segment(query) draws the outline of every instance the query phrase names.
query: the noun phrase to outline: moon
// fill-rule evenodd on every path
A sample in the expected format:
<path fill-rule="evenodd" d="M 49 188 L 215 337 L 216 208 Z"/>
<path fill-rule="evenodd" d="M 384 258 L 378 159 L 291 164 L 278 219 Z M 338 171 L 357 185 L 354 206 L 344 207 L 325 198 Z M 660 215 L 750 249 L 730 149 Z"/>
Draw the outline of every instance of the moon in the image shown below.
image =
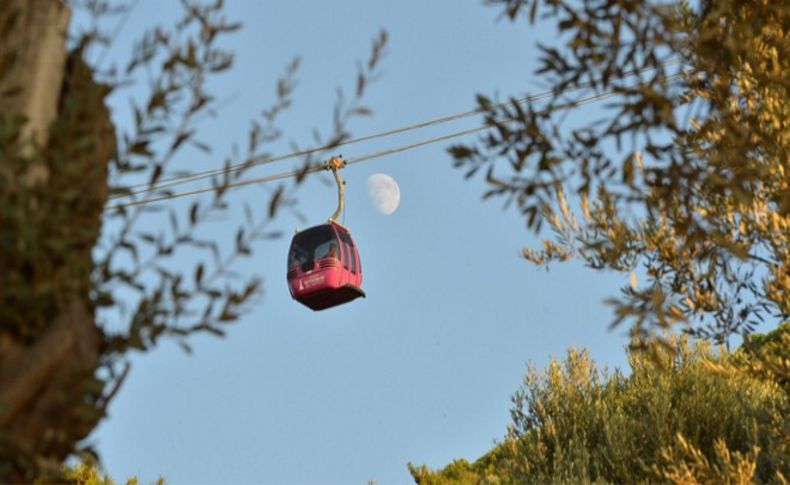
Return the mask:
<path fill-rule="evenodd" d="M 377 173 L 368 177 L 367 182 L 367 186 L 368 194 L 374 206 L 379 213 L 386 215 L 390 215 L 396 211 L 400 201 L 400 190 L 398 184 L 391 176 L 381 173 Z"/>

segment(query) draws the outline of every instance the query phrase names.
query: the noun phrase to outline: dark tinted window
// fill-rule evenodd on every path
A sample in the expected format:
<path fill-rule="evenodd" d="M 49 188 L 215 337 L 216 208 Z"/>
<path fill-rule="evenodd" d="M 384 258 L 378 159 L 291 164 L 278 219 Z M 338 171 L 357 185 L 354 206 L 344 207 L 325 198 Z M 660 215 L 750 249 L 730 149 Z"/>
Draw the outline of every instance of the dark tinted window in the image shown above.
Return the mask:
<path fill-rule="evenodd" d="M 353 264 L 353 256 L 352 252 L 347 244 L 344 244 L 345 251 L 344 266 L 347 269 L 349 269 L 349 264 Z"/>
<path fill-rule="evenodd" d="M 335 257 L 339 259 L 340 255 L 334 230 L 329 225 L 323 225 L 314 227 L 299 233 L 294 237 L 289 258 L 289 268 L 293 268 L 306 262 L 328 257 Z"/>
<path fill-rule="evenodd" d="M 338 232 L 342 241 L 344 242 L 347 248 L 348 259 L 350 260 L 351 268 L 352 273 L 357 273 L 357 265 L 354 248 L 354 244 L 350 236 L 344 231 L 340 230 Z M 348 267 L 348 265 L 345 266 Z"/>

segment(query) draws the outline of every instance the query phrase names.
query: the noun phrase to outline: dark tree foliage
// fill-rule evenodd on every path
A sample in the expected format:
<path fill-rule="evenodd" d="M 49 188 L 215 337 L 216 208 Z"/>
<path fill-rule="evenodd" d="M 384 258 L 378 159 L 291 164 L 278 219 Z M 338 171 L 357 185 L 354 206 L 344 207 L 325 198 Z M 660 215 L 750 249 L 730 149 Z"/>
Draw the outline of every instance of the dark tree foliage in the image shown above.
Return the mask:
<path fill-rule="evenodd" d="M 545 20 L 556 27 L 556 43 L 538 43 L 540 58 L 539 78 L 551 86 L 555 96 L 548 101 L 523 104 L 514 98 L 503 102 L 478 95 L 479 106 L 492 130 L 475 143 L 450 147 L 455 164 L 470 177 L 482 171 L 490 187 L 484 197 L 503 197 L 523 212 L 528 226 L 537 231 L 547 222 L 556 236 L 539 251 L 524 249 L 526 259 L 541 265 L 577 257 L 595 269 L 631 273 L 631 284 L 610 301 L 615 311 L 614 325 L 629 321 L 633 336 L 648 336 L 679 324 L 693 334 L 724 343 L 732 333 L 747 334 L 763 321 L 777 324 L 790 314 L 790 3 L 770 0 L 709 0 L 696 12 L 684 2 L 636 0 L 488 0 L 513 22 Z M 608 99 L 595 109 L 574 109 L 586 95 Z"/>
<path fill-rule="evenodd" d="M 225 167 L 241 163 L 243 170 L 228 170 L 213 179 L 211 196 L 181 206 L 168 204 L 125 206 L 125 202 L 144 202 L 174 190 L 156 188 L 157 182 L 185 173 L 183 153 L 201 153 L 211 161 L 218 158 L 200 138 L 202 120 L 221 109 L 221 101 L 209 89 L 211 79 L 233 67 L 233 53 L 221 48 L 222 39 L 242 26 L 225 18 L 222 1 L 204 2 L 183 1 L 183 17 L 173 26 L 155 26 L 143 33 L 126 65 L 103 68 L 104 56 L 114 34 L 107 29 L 129 6 L 100 0 L 72 1 L 71 8 L 88 10 L 93 19 L 92 26 L 71 36 L 62 87 L 58 91 L 56 112 L 44 147 L 25 134 L 26 117 L 22 112 L 0 111 L 0 483 L 63 479 L 61 464 L 67 456 L 96 453 L 83 439 L 99 424 L 129 371 L 129 354 L 152 350 L 162 338 L 173 338 L 189 352 L 188 337 L 201 332 L 220 336 L 262 293 L 262 277 L 238 272 L 239 261 L 250 255 L 256 242 L 279 237 L 273 220 L 285 209 L 295 211 L 296 197 L 303 176 L 271 188 L 262 210 L 235 206 L 229 199 L 229 184 L 239 179 L 252 164 L 267 159 L 266 146 L 284 137 L 277 127 L 278 116 L 291 105 L 299 62 L 296 58 L 275 83 L 274 102 L 251 122 L 242 153 L 236 150 L 224 157 Z M 348 122 L 372 111 L 361 103 L 370 82 L 376 77 L 387 38 L 384 31 L 375 38 L 369 58 L 360 64 L 350 97 L 339 88 L 328 136 L 316 132 L 314 143 L 323 149 L 306 155 L 300 164 L 306 175 L 336 145 L 349 138 Z M 54 0 L 0 2 L 0 44 L 12 47 L 36 9 L 62 4 Z M 128 130 L 113 127 L 106 104 L 108 96 L 142 84 L 145 97 L 131 99 L 133 119 Z M 13 78 L 21 51 L 0 49 L 0 82 Z M 9 100 L 25 90 L 16 84 L 0 93 Z M 243 210 L 244 222 L 233 231 L 228 219 Z M 223 234 L 232 239 L 231 252 L 221 252 Z"/>
<path fill-rule="evenodd" d="M 409 465 L 414 480 L 421 485 L 456 484 L 635 483 L 712 484 L 725 483 L 787 483 L 790 467 L 790 397 L 786 383 L 782 388 L 779 370 L 790 368 L 790 321 L 764 337 L 760 335 L 731 354 L 713 350 L 708 342 L 674 337 L 672 349 L 653 343 L 653 355 L 636 348 L 629 351 L 630 374 L 599 369 L 585 351 L 571 350 L 563 361 L 553 360 L 542 372 L 530 367 L 521 387 L 513 396 L 512 421 L 505 440 L 472 464 L 462 458 L 437 471 Z"/>

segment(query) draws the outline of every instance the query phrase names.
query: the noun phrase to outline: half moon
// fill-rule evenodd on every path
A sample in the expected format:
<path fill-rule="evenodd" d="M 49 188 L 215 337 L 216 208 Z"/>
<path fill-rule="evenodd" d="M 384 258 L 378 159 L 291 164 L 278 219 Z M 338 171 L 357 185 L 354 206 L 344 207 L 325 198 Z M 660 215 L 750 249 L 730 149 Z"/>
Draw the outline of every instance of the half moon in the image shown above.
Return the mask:
<path fill-rule="evenodd" d="M 368 194 L 374 206 L 379 213 L 386 215 L 390 215 L 395 212 L 399 204 L 400 198 L 400 192 L 398 184 L 391 176 L 381 173 L 377 173 L 368 177 L 367 184 Z"/>

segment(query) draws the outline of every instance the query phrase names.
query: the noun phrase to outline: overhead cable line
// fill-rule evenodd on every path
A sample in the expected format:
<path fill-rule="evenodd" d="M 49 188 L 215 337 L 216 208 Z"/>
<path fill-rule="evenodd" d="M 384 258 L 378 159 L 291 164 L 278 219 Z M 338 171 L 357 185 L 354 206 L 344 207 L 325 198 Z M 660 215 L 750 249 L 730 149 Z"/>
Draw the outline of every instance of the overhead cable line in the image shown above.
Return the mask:
<path fill-rule="evenodd" d="M 132 186 L 132 191 L 127 194 L 121 194 L 111 198 L 115 199 L 160 190 L 164 188 L 205 179 L 227 173 L 233 173 L 257 166 L 265 165 L 289 159 L 296 158 L 335 148 L 394 135 L 410 131 L 461 119 L 480 113 L 479 108 L 465 112 L 433 119 L 407 126 L 326 145 L 297 151 L 274 157 L 259 157 L 223 168 L 209 170 L 185 176 L 168 179 L 150 187 L 145 183 Z M 540 100 L 550 96 L 552 92 L 545 92 L 517 101 L 521 103 Z"/>
<path fill-rule="evenodd" d="M 230 183 L 223 185 L 202 188 L 154 197 L 147 199 L 118 204 L 108 207 L 109 210 L 133 207 L 152 204 L 158 202 L 216 191 L 218 189 L 228 189 L 269 182 L 317 172 L 325 170 L 322 165 L 305 168 L 307 169 L 294 170 Z M 435 143 L 467 135 L 488 129 L 488 124 L 477 127 L 395 148 L 386 149 L 350 159 L 346 161 L 347 165 L 354 164 Z"/>
<path fill-rule="evenodd" d="M 301 169 L 278 173 L 210 187 L 206 187 L 148 198 L 124 203 L 120 203 L 110 206 L 108 210 L 126 209 L 131 207 L 147 205 L 159 202 L 215 191 L 219 189 L 224 190 L 256 184 L 260 184 L 317 172 L 324 170 L 323 166 L 318 165 Z M 468 135 L 492 128 L 489 124 L 480 126 L 440 136 L 398 147 L 381 150 L 347 160 L 346 164 L 351 165 L 424 146 Z M 609 91 L 591 96 L 571 103 L 569 107 L 576 107 L 616 96 L 618 93 Z M 516 120 L 503 120 L 502 123 L 509 123 Z M 668 79 L 679 76 L 675 74 L 667 77 Z"/>
<path fill-rule="evenodd" d="M 147 182 L 131 186 L 129 193 L 112 196 L 110 200 L 115 200 L 152 192 L 179 185 L 225 174 L 233 173 L 257 166 L 264 165 L 299 157 L 352 144 L 359 143 L 445 123 L 477 115 L 483 112 L 481 108 L 475 109 L 436 118 L 381 132 L 322 146 L 297 151 L 274 157 L 256 157 L 241 163 L 235 164 L 219 169 L 213 169 L 163 180 L 151 187 Z M 542 100 L 556 95 L 555 90 L 548 90 L 537 94 L 516 99 L 515 103 L 522 104 Z M 621 79 L 653 70 L 658 67 L 649 67 L 641 69 L 636 69 L 623 73 Z M 596 82 L 589 81 L 580 84 L 573 89 L 577 90 L 592 87 Z M 507 106 L 515 101 L 510 101 L 492 104 L 492 108 L 499 108 Z M 660 64 L 664 66 L 679 62 L 676 58 Z"/>

